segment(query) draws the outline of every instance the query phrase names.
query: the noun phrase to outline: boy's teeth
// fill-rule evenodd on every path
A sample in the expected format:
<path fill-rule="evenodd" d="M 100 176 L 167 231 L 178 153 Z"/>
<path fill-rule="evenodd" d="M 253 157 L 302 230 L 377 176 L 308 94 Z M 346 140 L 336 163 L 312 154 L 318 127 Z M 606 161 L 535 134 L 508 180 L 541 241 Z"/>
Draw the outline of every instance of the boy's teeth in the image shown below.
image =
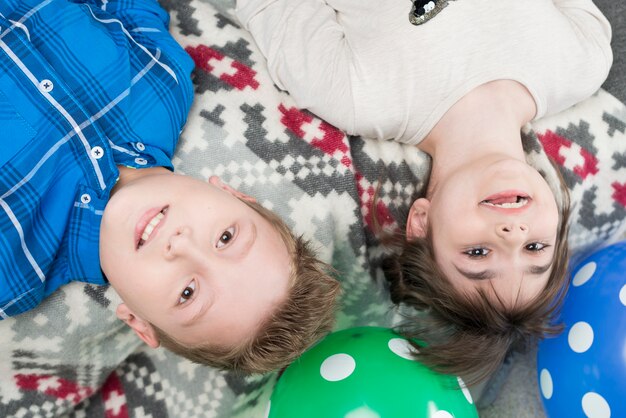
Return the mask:
<path fill-rule="evenodd" d="M 160 222 L 164 217 L 164 214 L 160 211 L 156 216 L 152 218 L 144 230 L 143 234 L 142 234 L 141 238 L 143 241 L 147 241 L 155 228 Z"/>

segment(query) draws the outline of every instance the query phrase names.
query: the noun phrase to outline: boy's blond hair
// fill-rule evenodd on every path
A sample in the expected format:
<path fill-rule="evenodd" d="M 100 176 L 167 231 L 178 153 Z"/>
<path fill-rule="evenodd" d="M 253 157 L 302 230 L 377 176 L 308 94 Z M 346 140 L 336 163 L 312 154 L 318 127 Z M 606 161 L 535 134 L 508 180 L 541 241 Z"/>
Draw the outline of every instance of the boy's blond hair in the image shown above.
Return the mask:
<path fill-rule="evenodd" d="M 158 328 L 154 327 L 161 344 L 165 348 L 194 362 L 226 370 L 233 370 L 248 373 L 260 373 L 280 369 L 287 366 L 307 349 L 331 330 L 334 323 L 337 297 L 340 291 L 340 286 L 337 280 L 330 275 L 332 268 L 316 258 L 308 242 L 301 237 L 296 237 L 280 217 L 258 203 L 242 200 L 268 221 L 280 235 L 291 257 L 290 287 L 284 301 L 260 325 L 257 332 L 249 339 L 234 347 L 223 346 L 216 342 L 210 342 L 204 345 L 193 347 L 183 345 Z"/>

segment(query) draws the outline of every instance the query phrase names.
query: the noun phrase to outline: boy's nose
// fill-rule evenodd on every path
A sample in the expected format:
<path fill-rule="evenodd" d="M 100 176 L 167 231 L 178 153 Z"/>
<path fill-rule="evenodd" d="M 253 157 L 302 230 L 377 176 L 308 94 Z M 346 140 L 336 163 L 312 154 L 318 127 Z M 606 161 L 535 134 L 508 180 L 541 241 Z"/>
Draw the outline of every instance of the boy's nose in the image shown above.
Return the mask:
<path fill-rule="evenodd" d="M 184 226 L 176 229 L 168 238 L 165 244 L 164 253 L 166 259 L 171 260 L 185 254 L 189 254 L 193 247 L 193 243 L 191 235 L 191 228 Z"/>

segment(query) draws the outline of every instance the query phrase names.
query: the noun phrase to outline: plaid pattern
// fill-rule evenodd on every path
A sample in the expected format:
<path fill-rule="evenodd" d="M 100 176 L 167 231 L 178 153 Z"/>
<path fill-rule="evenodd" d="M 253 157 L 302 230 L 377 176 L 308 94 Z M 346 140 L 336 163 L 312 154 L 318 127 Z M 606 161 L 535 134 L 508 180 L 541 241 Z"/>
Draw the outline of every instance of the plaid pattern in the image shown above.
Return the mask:
<path fill-rule="evenodd" d="M 172 168 L 171 159 L 179 134 L 186 120 L 193 95 L 190 78 L 193 63 L 168 32 L 169 16 L 155 0 L 88 0 L 80 2 L 65 0 L 9 0 L 0 2 L 0 219 L 0 318 L 4 319 L 31 309 L 60 286 L 74 280 L 105 284 L 99 267 L 98 246 L 100 220 L 111 189 L 118 177 L 117 164 L 139 168 L 158 165 Z"/>

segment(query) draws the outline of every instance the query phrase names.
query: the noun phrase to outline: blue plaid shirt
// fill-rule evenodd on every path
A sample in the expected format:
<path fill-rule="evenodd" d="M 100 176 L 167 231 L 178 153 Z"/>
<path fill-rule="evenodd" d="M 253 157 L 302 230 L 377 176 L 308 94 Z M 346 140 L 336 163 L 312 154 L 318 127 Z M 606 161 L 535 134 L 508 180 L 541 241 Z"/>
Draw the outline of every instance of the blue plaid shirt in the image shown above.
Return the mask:
<path fill-rule="evenodd" d="M 140 168 L 155 166 L 171 167 L 171 158 L 192 101 L 193 90 L 190 78 L 193 62 L 168 32 L 169 15 L 153 0 L 0 0 L 0 319 L 13 316 L 33 308 L 60 286 L 75 280 L 99 284 L 106 282 L 100 270 L 98 246 L 101 218 L 111 190 L 118 178 L 118 165 Z"/>

